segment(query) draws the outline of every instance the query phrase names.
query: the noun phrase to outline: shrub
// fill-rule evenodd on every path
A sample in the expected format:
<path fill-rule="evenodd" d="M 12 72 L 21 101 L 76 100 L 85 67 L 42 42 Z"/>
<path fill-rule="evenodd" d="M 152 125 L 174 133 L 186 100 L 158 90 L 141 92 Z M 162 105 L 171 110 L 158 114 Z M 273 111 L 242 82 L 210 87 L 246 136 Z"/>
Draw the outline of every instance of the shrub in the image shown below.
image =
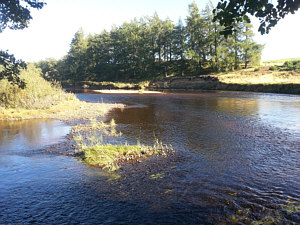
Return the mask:
<path fill-rule="evenodd" d="M 292 61 L 287 61 L 283 64 L 283 68 L 280 70 L 287 71 L 300 71 L 300 60 L 296 60 Z"/>
<path fill-rule="evenodd" d="M 20 78 L 24 79 L 26 85 L 25 89 L 21 89 L 17 86 L 12 84 L 6 80 L 0 80 L 0 106 L 8 108 L 17 108 L 36 109 L 47 108 L 56 105 L 60 102 L 64 100 L 70 99 L 74 99 L 76 97 L 72 94 L 68 94 L 63 91 L 58 83 L 51 83 L 42 78 L 41 74 L 41 70 L 30 64 L 29 64 L 27 69 L 21 71 Z"/>
<path fill-rule="evenodd" d="M 269 70 L 273 71 L 278 70 L 278 67 L 276 65 L 274 66 L 269 67 Z"/>

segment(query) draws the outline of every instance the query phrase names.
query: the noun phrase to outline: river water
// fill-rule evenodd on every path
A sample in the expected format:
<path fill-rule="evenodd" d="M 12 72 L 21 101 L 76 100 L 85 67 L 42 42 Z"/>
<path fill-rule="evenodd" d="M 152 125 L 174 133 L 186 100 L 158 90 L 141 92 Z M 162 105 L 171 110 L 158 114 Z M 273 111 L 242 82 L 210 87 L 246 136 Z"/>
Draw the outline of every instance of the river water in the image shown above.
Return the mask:
<path fill-rule="evenodd" d="M 130 143 L 153 144 L 155 137 L 166 144 L 172 145 L 176 152 L 173 156 L 165 158 L 151 158 L 139 163 L 125 165 L 117 174 L 109 174 L 98 168 L 88 167 L 71 157 L 48 153 L 42 150 L 52 144 L 63 141 L 70 128 L 59 121 L 43 120 L 4 123 L 0 122 L 0 224 L 162 224 L 248 224 L 260 222 L 278 224 L 300 224 L 300 96 L 271 94 L 227 92 L 203 92 L 201 93 L 173 93 L 154 95 L 129 95 L 85 93 L 77 93 L 79 99 L 94 102 L 124 103 L 129 106 L 123 110 L 116 109 L 109 114 L 106 120 L 115 119 L 123 139 Z"/>

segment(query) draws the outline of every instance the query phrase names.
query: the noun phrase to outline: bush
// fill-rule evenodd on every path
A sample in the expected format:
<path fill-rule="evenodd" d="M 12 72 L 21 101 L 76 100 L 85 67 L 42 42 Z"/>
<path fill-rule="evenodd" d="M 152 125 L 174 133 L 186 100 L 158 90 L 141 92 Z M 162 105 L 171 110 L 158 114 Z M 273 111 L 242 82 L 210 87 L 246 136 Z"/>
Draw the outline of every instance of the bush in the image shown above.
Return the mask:
<path fill-rule="evenodd" d="M 269 67 L 269 70 L 273 71 L 278 70 L 278 67 L 276 65 L 274 66 Z"/>
<path fill-rule="evenodd" d="M 300 71 L 300 60 L 296 60 L 292 61 L 288 61 L 284 62 L 283 67 L 281 70 L 286 71 Z"/>
<path fill-rule="evenodd" d="M 293 62 L 294 70 L 296 71 L 300 71 L 300 60 L 298 61 Z"/>
<path fill-rule="evenodd" d="M 261 70 L 261 68 L 257 67 L 259 68 L 255 68 L 254 71 L 255 72 L 257 72 Z"/>
<path fill-rule="evenodd" d="M 26 85 L 25 89 L 21 89 L 17 86 L 12 84 L 6 80 L 0 80 L 0 106 L 8 108 L 18 108 L 35 109 L 48 108 L 59 103 L 64 100 L 70 99 L 74 99 L 76 97 L 72 94 L 68 94 L 64 92 L 61 88 L 59 84 L 55 83 L 54 84 L 47 81 L 41 76 L 41 70 L 29 64 L 27 69 L 21 71 L 20 78 L 24 79 Z"/>

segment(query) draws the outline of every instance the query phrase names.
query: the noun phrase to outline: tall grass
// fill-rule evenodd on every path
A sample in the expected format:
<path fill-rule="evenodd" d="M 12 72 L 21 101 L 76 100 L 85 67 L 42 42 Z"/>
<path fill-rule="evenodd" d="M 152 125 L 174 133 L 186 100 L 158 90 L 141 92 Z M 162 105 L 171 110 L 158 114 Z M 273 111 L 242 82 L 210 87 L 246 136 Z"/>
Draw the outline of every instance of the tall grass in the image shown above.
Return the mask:
<path fill-rule="evenodd" d="M 63 91 L 58 83 L 51 83 L 42 78 L 41 74 L 41 70 L 29 64 L 27 69 L 22 70 L 20 76 L 26 83 L 25 89 L 21 89 L 17 86 L 12 84 L 6 80 L 0 80 L 0 106 L 7 108 L 14 108 L 37 109 L 41 109 L 48 108 L 52 106 L 57 105 L 61 101 L 74 99 L 76 97 L 72 94 L 68 94 Z"/>

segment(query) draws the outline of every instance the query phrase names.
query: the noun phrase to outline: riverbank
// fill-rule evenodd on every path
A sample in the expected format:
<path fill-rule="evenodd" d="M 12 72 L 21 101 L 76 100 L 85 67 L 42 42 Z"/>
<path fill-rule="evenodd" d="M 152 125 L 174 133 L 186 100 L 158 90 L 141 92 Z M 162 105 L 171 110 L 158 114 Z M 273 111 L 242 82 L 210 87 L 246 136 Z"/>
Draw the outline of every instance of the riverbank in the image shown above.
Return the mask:
<path fill-rule="evenodd" d="M 68 120 L 87 119 L 92 117 L 94 118 L 104 116 L 109 111 L 114 108 L 125 107 L 121 104 L 91 103 L 80 101 L 74 94 L 65 92 L 58 83 L 46 81 L 42 76 L 40 69 L 37 68 L 30 64 L 29 64 L 27 69 L 21 70 L 20 77 L 26 84 L 25 88 L 21 88 L 5 79 L 0 80 L 0 121 L 7 120 L 38 119 L 49 119 Z"/>
<path fill-rule="evenodd" d="M 102 117 L 111 110 L 115 108 L 122 108 L 125 106 L 122 104 L 94 103 L 92 103 L 81 101 L 75 98 L 76 99 L 68 100 L 64 101 L 54 106 L 48 108 L 38 109 L 13 108 L 0 108 L 0 121 L 9 120 L 35 119 L 55 119 L 64 121 L 84 119 L 94 118 L 98 117 Z"/>
<path fill-rule="evenodd" d="M 105 94 L 161 94 L 164 92 L 156 91 L 140 90 L 126 90 L 120 89 L 118 90 L 94 90 L 94 92 Z"/>
<path fill-rule="evenodd" d="M 151 82 L 148 87 L 150 90 L 173 89 L 187 89 L 210 90 L 238 91 L 259 92 L 273 93 L 294 94 L 300 94 L 300 72 L 292 71 L 275 71 L 269 70 L 269 67 L 262 67 L 258 69 L 253 69 L 255 68 L 241 70 L 228 73 L 213 74 L 200 76 L 188 77 L 171 77 L 156 81 Z"/>
<path fill-rule="evenodd" d="M 283 71 L 278 69 L 276 70 L 270 70 L 270 66 L 261 66 L 261 67 L 238 70 L 232 72 L 204 75 L 185 77 L 175 77 L 171 76 L 163 78 L 138 83 L 100 82 L 85 81 L 72 83 L 63 83 L 63 87 L 67 89 L 92 90 L 96 90 L 102 93 L 122 94 L 123 93 L 147 93 L 147 91 L 153 91 L 168 90 L 172 89 L 177 90 L 181 89 L 188 90 L 213 90 L 236 91 L 258 92 L 290 94 L 300 94 L 300 71 Z"/>

